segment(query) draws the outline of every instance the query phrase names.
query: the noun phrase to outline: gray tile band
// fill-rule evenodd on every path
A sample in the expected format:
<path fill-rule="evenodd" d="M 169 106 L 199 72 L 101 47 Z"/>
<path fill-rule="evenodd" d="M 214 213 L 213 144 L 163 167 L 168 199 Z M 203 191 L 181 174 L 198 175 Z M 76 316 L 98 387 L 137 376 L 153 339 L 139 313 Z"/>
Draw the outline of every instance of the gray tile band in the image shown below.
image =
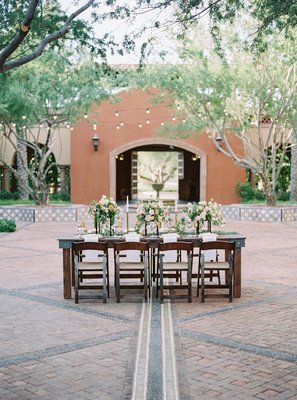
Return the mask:
<path fill-rule="evenodd" d="M 259 306 L 273 302 L 282 301 L 287 298 L 294 297 L 296 296 L 297 291 L 293 289 L 293 291 L 278 295 L 268 296 L 266 298 L 262 299 L 249 301 L 245 303 L 241 304 L 236 304 L 230 305 L 211 311 L 207 311 L 203 312 L 195 313 L 189 316 L 177 319 L 177 323 L 185 323 L 210 317 L 214 317 L 218 315 L 225 314 L 230 312 L 234 312 L 238 310 Z"/>
<path fill-rule="evenodd" d="M 181 330 L 180 333 L 183 337 L 186 337 L 209 343 L 216 345 L 253 353 L 261 355 L 266 357 L 273 358 L 279 360 L 292 362 L 297 363 L 297 354 L 281 351 L 277 351 L 267 347 L 245 343 L 240 342 L 228 339 L 226 339 L 189 330 Z"/>
<path fill-rule="evenodd" d="M 0 367 L 5 367 L 34 360 L 38 360 L 49 357 L 74 351 L 80 350 L 86 348 L 100 345 L 117 340 L 131 336 L 131 330 L 125 330 L 111 335 L 107 335 L 95 338 L 82 340 L 75 342 L 51 347 L 43 350 L 25 353 L 20 355 L 15 356 L 2 359 L 0 359 Z"/>
<path fill-rule="evenodd" d="M 162 351 L 162 341 L 161 318 L 161 306 L 158 298 L 157 300 L 154 294 L 153 294 L 151 306 L 152 308 L 151 315 L 150 338 L 148 378 L 147 396 L 147 400 L 163 400 L 163 391 L 162 372 L 163 368 Z"/>
<path fill-rule="evenodd" d="M 55 307 L 65 309 L 72 311 L 105 319 L 118 321 L 124 323 L 131 325 L 134 323 L 134 319 L 121 315 L 111 313 L 104 311 L 94 310 L 88 309 L 78 305 L 74 305 L 74 304 L 47 298 L 42 296 L 34 295 L 26 293 L 20 290 L 12 290 L 0 289 L 0 295 L 8 295 L 14 297 L 21 298 L 30 301 L 36 302 Z"/>

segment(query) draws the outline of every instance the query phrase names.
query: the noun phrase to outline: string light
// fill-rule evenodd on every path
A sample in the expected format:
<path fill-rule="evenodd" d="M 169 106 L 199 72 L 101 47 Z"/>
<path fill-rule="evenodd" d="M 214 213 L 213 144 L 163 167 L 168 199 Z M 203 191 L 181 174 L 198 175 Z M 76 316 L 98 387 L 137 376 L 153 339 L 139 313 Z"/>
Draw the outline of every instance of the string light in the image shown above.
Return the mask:
<path fill-rule="evenodd" d="M 117 124 L 116 129 L 119 130 L 120 128 L 119 124 L 118 126 Z"/>
<path fill-rule="evenodd" d="M 146 110 L 147 115 L 148 114 L 150 113 L 150 109 L 148 107 Z"/>
<path fill-rule="evenodd" d="M 119 116 L 119 112 L 117 110 L 115 113 L 116 118 L 117 117 Z"/>
<path fill-rule="evenodd" d="M 53 117 L 54 121 L 55 120 L 57 119 L 57 115 L 55 114 Z"/>
<path fill-rule="evenodd" d="M 161 125 L 162 126 L 164 126 L 164 122 L 162 120 Z"/>
<path fill-rule="evenodd" d="M 123 120 L 122 122 L 121 120 L 120 126 L 123 126 L 124 124 Z"/>
<path fill-rule="evenodd" d="M 84 113 L 84 118 L 87 119 L 88 118 L 88 114 L 86 113 Z"/>
<path fill-rule="evenodd" d="M 140 127 L 138 128 L 142 128 L 142 124 L 137 125 Z"/>
<path fill-rule="evenodd" d="M 22 118 L 24 121 L 26 119 L 26 115 L 23 115 Z"/>
<path fill-rule="evenodd" d="M 149 124 L 150 124 L 150 120 L 146 120 L 146 123 Z"/>
<path fill-rule="evenodd" d="M 95 123 L 94 122 L 93 127 L 94 131 L 97 130 L 97 124 Z"/>
<path fill-rule="evenodd" d="M 66 125 L 68 129 L 70 128 L 70 124 L 68 122 L 67 125 Z"/>
<path fill-rule="evenodd" d="M 74 129 L 73 125 L 72 127 L 71 125 L 70 130 L 73 131 Z"/>
<path fill-rule="evenodd" d="M 43 128 L 43 124 L 41 122 L 39 126 L 41 127 L 39 128 Z"/>
<path fill-rule="evenodd" d="M 172 118 L 172 121 L 175 121 L 176 119 L 176 117 L 174 115 Z"/>

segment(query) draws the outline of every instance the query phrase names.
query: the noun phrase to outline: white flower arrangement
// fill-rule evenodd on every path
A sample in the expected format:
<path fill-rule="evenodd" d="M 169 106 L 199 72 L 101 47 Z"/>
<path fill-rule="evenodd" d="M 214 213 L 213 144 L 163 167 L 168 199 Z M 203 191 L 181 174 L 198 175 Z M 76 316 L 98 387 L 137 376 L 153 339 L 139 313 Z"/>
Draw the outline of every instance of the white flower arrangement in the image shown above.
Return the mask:
<path fill-rule="evenodd" d="M 162 222 L 164 222 L 171 227 L 172 221 L 169 210 L 164 204 L 161 200 L 157 201 L 141 202 L 138 206 L 136 214 L 136 218 L 135 231 L 139 233 L 143 233 L 146 234 L 146 226 L 149 224 L 154 223 L 157 228 L 157 232 Z"/>
<path fill-rule="evenodd" d="M 223 218 L 221 205 L 212 200 L 210 201 L 201 201 L 197 203 L 188 203 L 183 211 L 184 215 L 180 229 L 182 229 L 189 225 L 189 221 L 194 222 L 194 225 L 198 234 L 201 229 L 206 221 L 208 224 L 208 230 L 211 231 L 211 225 L 219 226 L 224 224 L 224 218 Z"/>

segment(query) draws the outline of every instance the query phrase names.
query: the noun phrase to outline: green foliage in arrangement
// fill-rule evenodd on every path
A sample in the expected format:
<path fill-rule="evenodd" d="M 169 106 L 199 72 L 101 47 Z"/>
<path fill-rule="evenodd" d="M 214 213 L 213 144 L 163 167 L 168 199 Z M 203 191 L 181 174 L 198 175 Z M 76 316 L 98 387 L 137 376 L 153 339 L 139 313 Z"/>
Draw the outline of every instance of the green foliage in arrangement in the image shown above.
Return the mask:
<path fill-rule="evenodd" d="M 6 219 L 0 219 L 0 232 L 14 232 L 16 229 L 16 224 L 14 220 Z"/>

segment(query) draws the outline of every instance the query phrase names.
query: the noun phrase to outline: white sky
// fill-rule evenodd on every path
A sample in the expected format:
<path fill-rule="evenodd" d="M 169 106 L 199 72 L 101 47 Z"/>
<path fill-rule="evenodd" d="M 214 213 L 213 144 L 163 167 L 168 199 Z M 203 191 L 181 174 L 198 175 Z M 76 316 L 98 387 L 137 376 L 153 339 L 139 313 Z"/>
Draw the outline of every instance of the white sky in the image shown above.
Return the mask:
<path fill-rule="evenodd" d="M 167 16 L 160 16 L 155 13 L 150 12 L 138 16 L 136 20 L 133 24 L 129 24 L 126 20 L 118 21 L 114 20 L 114 21 L 107 20 L 93 25 L 95 31 L 98 36 L 103 36 L 106 32 L 111 33 L 115 36 L 116 40 L 121 41 L 125 34 L 128 34 L 140 28 L 144 25 L 149 26 L 153 24 L 154 19 L 159 18 L 163 19 Z M 173 41 L 169 41 L 168 34 L 166 38 L 166 33 L 160 30 L 156 32 L 154 43 L 153 53 L 150 55 L 149 62 L 161 62 L 158 55 L 160 51 L 165 50 L 173 54 L 174 52 L 174 46 Z M 142 43 L 148 36 L 137 42 L 136 50 L 134 54 L 126 54 L 123 56 L 117 55 L 109 56 L 108 60 L 110 63 L 125 64 L 134 64 L 139 62 L 140 56 L 140 48 Z M 67 13 L 69 15 L 71 11 L 80 7 L 85 4 L 87 0 L 82 0 L 76 1 L 76 6 L 72 5 L 73 1 L 69 0 L 59 0 L 62 7 Z M 90 8 L 80 15 L 79 17 L 90 21 L 92 9 Z M 122 2 L 133 6 L 135 0 L 127 0 Z M 108 9 L 103 6 L 99 9 L 103 12 Z M 175 58 L 177 57 L 171 56 L 169 58 Z"/>

